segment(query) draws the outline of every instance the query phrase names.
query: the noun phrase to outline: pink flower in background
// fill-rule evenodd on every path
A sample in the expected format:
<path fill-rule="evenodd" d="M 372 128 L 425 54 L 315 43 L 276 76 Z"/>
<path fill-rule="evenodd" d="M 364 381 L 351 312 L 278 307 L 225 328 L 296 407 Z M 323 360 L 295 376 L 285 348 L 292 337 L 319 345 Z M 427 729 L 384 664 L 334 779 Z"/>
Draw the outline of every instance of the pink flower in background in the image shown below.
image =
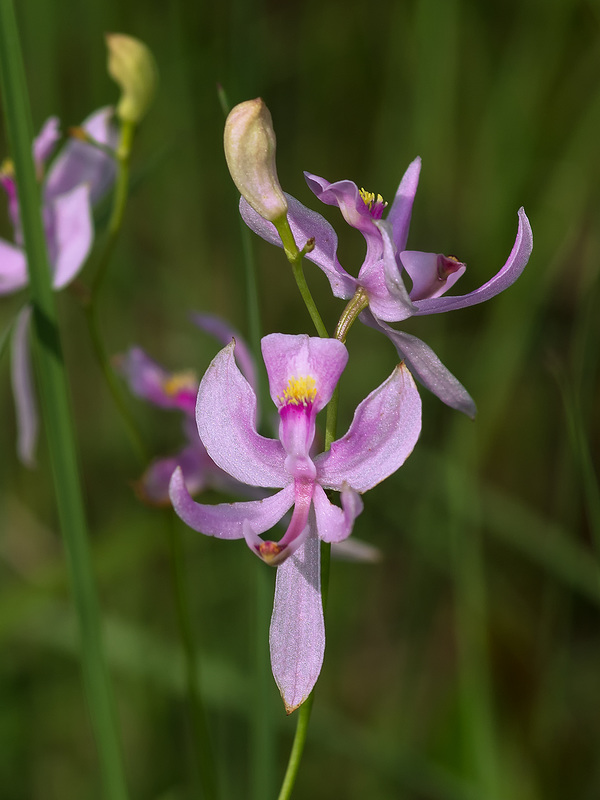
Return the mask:
<path fill-rule="evenodd" d="M 355 518 L 362 512 L 361 495 L 397 470 L 411 453 L 421 429 L 421 400 L 408 369 L 402 364 L 358 406 L 347 434 L 332 444 L 330 450 L 315 457 L 311 456 L 317 414 L 329 401 L 348 359 L 346 347 L 338 340 L 273 334 L 262 339 L 262 350 L 269 379 L 270 393 L 279 413 L 279 439 L 269 439 L 258 434 L 256 427 L 257 398 L 235 363 L 233 342 L 216 356 L 200 383 L 196 411 L 199 436 L 216 465 L 243 484 L 281 490 L 262 500 L 212 505 L 195 503 L 187 491 L 181 469 L 174 471 L 169 492 L 176 512 L 190 527 L 207 535 L 225 539 L 245 539 L 250 549 L 269 564 L 279 565 L 270 638 L 273 672 L 289 713 L 307 698 L 321 670 L 325 639 L 320 590 L 320 540 L 337 543 L 350 535 Z M 293 512 L 287 529 L 279 542 L 261 540 L 260 535 L 273 527 L 292 506 Z M 342 508 L 329 501 L 324 489 L 332 489 L 341 493 Z"/>
<path fill-rule="evenodd" d="M 118 369 L 125 378 L 133 394 L 159 407 L 183 412 L 183 428 L 186 445 L 172 456 L 155 459 L 136 483 L 136 488 L 142 500 L 154 505 L 170 505 L 169 482 L 175 469 L 180 466 L 188 492 L 192 495 L 209 488 L 225 491 L 239 491 L 241 484 L 214 464 L 198 435 L 195 420 L 195 409 L 199 381 L 193 371 L 169 372 L 152 359 L 139 347 L 132 347 L 125 355 L 117 359 Z M 203 330 L 211 334 L 223 344 L 235 337 L 237 345 L 236 354 L 244 374 L 253 387 L 256 383 L 254 364 L 243 340 L 225 321 L 216 316 L 204 314 L 192 314 L 192 321 Z"/>
<path fill-rule="evenodd" d="M 419 180 L 421 162 L 418 157 L 409 165 L 385 220 L 383 214 L 387 205 L 380 196 L 365 192 L 348 179 L 332 183 L 306 172 L 307 185 L 322 202 L 338 207 L 347 223 L 362 233 L 368 250 L 357 277 L 351 276 L 341 265 L 337 257 L 337 236 L 331 225 L 320 215 L 288 195 L 288 219 L 294 236 L 300 247 L 309 239 L 314 238 L 316 247 L 305 256 L 318 265 L 326 275 L 336 297 L 348 299 L 361 289 L 368 300 L 368 308 L 360 315 L 362 321 L 386 334 L 416 377 L 445 403 L 471 416 L 475 414 L 475 404 L 460 382 L 448 371 L 429 347 L 416 337 L 390 327 L 389 322 L 399 322 L 409 317 L 448 311 L 473 305 L 489 299 L 510 286 L 525 268 L 532 250 L 532 232 L 524 210 L 520 208 L 517 237 L 506 263 L 494 277 L 478 289 L 463 296 L 443 296 L 465 272 L 466 266 L 455 258 L 433 253 L 406 250 L 412 207 Z M 240 212 L 247 225 L 265 240 L 281 247 L 281 241 L 274 225 L 261 217 L 241 198 Z M 407 292 L 403 276 L 406 271 L 413 285 Z"/>
<path fill-rule="evenodd" d="M 92 208 L 114 181 L 116 170 L 115 160 L 98 148 L 88 143 L 73 139 L 68 141 L 45 174 L 45 168 L 60 136 L 58 120 L 53 117 L 46 122 L 33 145 L 35 166 L 42 185 L 42 213 L 53 286 L 57 291 L 69 284 L 81 269 L 90 251 L 94 237 Z M 33 467 L 38 421 L 32 382 L 28 337 L 31 309 L 27 305 L 17 318 L 12 339 L 12 377 L 16 408 L 18 433 L 17 451 L 22 462 Z M 0 239 L 0 295 L 10 294 L 24 288 L 28 284 L 27 266 L 23 243 L 16 184 L 9 164 L 5 162 L 0 172 L 0 183 L 7 194 L 9 214 L 14 228 L 14 244 Z M 93 113 L 81 126 L 94 140 L 110 148 L 116 146 L 117 130 L 111 123 L 112 108 L 105 108 Z"/>

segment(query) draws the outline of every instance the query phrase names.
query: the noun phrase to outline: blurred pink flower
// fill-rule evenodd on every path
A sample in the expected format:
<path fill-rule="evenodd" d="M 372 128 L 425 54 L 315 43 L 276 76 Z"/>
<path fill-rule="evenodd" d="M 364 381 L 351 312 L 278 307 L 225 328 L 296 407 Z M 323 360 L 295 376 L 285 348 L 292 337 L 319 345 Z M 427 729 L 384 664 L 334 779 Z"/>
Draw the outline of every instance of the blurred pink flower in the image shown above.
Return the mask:
<path fill-rule="evenodd" d="M 58 291 L 70 283 L 83 266 L 93 243 L 92 205 L 105 193 L 114 180 L 117 171 L 114 159 L 100 149 L 86 142 L 74 139 L 68 141 L 45 174 L 45 167 L 60 137 L 58 119 L 52 116 L 45 124 L 33 144 L 34 163 L 42 186 L 42 213 L 53 286 Z M 31 308 L 26 306 L 16 319 L 12 340 L 12 377 L 18 427 L 17 450 L 23 464 L 33 466 L 38 423 L 31 371 L 28 337 Z M 27 266 L 20 218 L 16 183 L 9 162 L 5 162 L 0 172 L 0 183 L 7 194 L 9 214 L 14 228 L 14 245 L 0 238 L 0 295 L 10 294 L 24 288 L 28 284 Z M 112 108 L 104 108 L 93 113 L 81 126 L 95 141 L 110 148 L 116 146 L 117 132 L 111 122 Z"/>

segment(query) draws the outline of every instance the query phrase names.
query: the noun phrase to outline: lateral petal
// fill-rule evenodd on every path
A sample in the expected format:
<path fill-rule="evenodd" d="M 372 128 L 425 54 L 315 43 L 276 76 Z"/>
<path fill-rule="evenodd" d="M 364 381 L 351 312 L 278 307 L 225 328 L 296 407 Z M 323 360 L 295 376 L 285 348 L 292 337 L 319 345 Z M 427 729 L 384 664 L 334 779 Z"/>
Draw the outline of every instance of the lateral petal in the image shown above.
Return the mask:
<path fill-rule="evenodd" d="M 462 385 L 442 363 L 430 347 L 416 337 L 401 331 L 397 331 L 384 323 L 375 319 L 368 310 L 361 314 L 360 319 L 366 324 L 381 331 L 392 341 L 400 357 L 404 359 L 409 369 L 421 383 L 447 405 L 458 410 L 472 418 L 476 416 L 476 405 L 467 391 Z"/>
<path fill-rule="evenodd" d="M 27 266 L 25 256 L 21 249 L 0 238 L 0 296 L 10 294 L 23 288 L 28 282 Z"/>
<path fill-rule="evenodd" d="M 329 281 L 334 296 L 347 299 L 354 294 L 356 287 L 356 280 L 345 271 L 337 259 L 337 236 L 332 226 L 318 213 L 302 205 L 298 200 L 286 194 L 288 205 L 288 220 L 295 240 L 299 248 L 303 247 L 309 239 L 314 238 L 316 247 L 305 256 L 322 269 Z M 240 215 L 249 228 L 271 244 L 282 247 L 282 243 L 274 225 L 258 215 L 243 198 L 240 198 Z"/>
<path fill-rule="evenodd" d="M 69 284 L 81 269 L 91 248 L 94 234 L 88 186 L 80 185 L 69 192 L 56 197 L 53 202 L 51 214 L 52 220 L 50 228 L 47 232 L 49 252 L 55 254 L 53 281 L 54 288 L 58 290 Z"/>
<path fill-rule="evenodd" d="M 187 489 L 181 468 L 177 467 L 170 481 L 169 493 L 172 504 L 177 514 L 188 526 L 201 533 L 223 539 L 235 539 L 244 538 L 244 522 L 249 523 L 255 533 L 260 534 L 272 528 L 290 508 L 294 501 L 294 490 L 292 484 L 270 497 L 260 500 L 208 505 L 197 503 L 192 499 Z"/>
<path fill-rule="evenodd" d="M 387 223 L 391 225 L 395 245 L 398 252 L 405 250 L 414 200 L 418 185 L 422 160 L 418 157 L 411 162 L 404 175 L 399 186 L 392 206 L 386 218 Z"/>
<path fill-rule="evenodd" d="M 347 484 L 343 484 L 341 491 L 342 509 L 330 502 L 320 485 L 316 485 L 313 497 L 317 529 L 319 538 L 326 542 L 339 543 L 351 534 L 355 518 L 363 511 L 363 503 L 358 493 Z"/>
<path fill-rule="evenodd" d="M 282 488 L 292 480 L 284 469 L 285 452 L 280 442 L 259 435 L 256 429 L 256 418 L 257 402 L 255 394 L 235 363 L 234 354 L 234 341 L 217 354 L 208 368 L 200 384 L 196 408 L 196 418 L 199 434 L 210 456 L 217 465 L 241 482 L 254 486 Z"/>
<path fill-rule="evenodd" d="M 505 264 L 495 276 L 476 290 L 466 295 L 458 296 L 448 296 L 414 301 L 417 308 L 416 315 L 445 312 L 481 303 L 497 295 L 513 284 L 522 273 L 530 257 L 533 246 L 533 236 L 530 224 L 523 208 L 518 211 L 519 220 L 517 236 L 509 257 Z"/>
<path fill-rule="evenodd" d="M 50 169 L 45 184 L 45 197 L 47 201 L 72 190 L 74 187 L 86 183 L 89 188 L 91 201 L 94 205 L 104 194 L 116 178 L 116 160 L 93 145 L 71 137 L 61 150 Z M 105 107 L 91 114 L 81 125 L 89 135 L 99 143 L 115 150 L 118 140 L 118 131 L 112 122 L 113 108 Z"/>
<path fill-rule="evenodd" d="M 397 470 L 404 462 L 415 446 L 421 430 L 421 400 L 411 374 L 405 364 L 400 364 L 388 379 L 359 404 L 349 429 L 345 436 L 332 443 L 330 450 L 316 457 L 317 479 L 322 486 L 341 491 L 346 483 L 359 493 L 369 490 Z"/>
<path fill-rule="evenodd" d="M 302 546 L 282 564 L 277 569 L 274 605 L 270 628 L 270 649 L 273 674 L 288 714 L 292 712 L 306 700 L 313 688 L 321 671 L 325 646 L 325 634 L 320 585 L 320 543 L 312 522 L 309 536 Z"/>

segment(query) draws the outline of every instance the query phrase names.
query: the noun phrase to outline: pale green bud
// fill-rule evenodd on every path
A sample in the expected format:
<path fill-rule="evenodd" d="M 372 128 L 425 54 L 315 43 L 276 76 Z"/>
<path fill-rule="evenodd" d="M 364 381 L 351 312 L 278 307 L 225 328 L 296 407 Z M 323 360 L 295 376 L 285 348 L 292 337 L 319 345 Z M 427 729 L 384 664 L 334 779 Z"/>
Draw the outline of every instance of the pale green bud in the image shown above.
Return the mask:
<path fill-rule="evenodd" d="M 124 34 L 106 34 L 106 40 L 108 51 L 108 72 L 120 87 L 122 94 L 116 109 L 117 116 L 123 121 L 138 124 L 150 106 L 154 96 L 157 82 L 157 68 L 152 54 L 145 44 L 134 38 Z"/>
<path fill-rule="evenodd" d="M 240 193 L 254 210 L 265 219 L 273 222 L 286 216 L 288 207 L 278 179 L 275 160 L 276 146 L 276 139 L 270 112 L 261 98 L 256 98 L 239 104 L 232 109 L 226 120 L 224 135 L 224 146 L 226 159 L 231 176 Z"/>

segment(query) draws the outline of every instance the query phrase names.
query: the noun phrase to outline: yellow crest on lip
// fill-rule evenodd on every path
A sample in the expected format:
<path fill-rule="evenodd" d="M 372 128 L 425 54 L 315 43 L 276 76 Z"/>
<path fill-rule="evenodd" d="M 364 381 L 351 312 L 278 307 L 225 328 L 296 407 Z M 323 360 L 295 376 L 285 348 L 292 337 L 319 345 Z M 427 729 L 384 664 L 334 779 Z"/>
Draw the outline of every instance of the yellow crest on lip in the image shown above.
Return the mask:
<path fill-rule="evenodd" d="M 317 392 L 316 383 L 313 377 L 309 375 L 297 378 L 293 375 L 288 381 L 288 385 L 284 392 L 283 396 L 277 398 L 285 405 L 307 405 L 315 400 Z"/>
<path fill-rule="evenodd" d="M 359 193 L 363 201 L 369 210 L 370 212 L 376 204 L 380 204 L 383 210 L 387 205 L 383 198 L 381 194 L 376 194 L 372 192 L 368 192 L 363 188 L 359 189 Z"/>
<path fill-rule="evenodd" d="M 162 387 L 167 395 L 172 397 L 178 394 L 179 392 L 187 390 L 193 392 L 197 389 L 198 382 L 195 374 L 192 370 L 175 373 L 162 382 Z"/>

